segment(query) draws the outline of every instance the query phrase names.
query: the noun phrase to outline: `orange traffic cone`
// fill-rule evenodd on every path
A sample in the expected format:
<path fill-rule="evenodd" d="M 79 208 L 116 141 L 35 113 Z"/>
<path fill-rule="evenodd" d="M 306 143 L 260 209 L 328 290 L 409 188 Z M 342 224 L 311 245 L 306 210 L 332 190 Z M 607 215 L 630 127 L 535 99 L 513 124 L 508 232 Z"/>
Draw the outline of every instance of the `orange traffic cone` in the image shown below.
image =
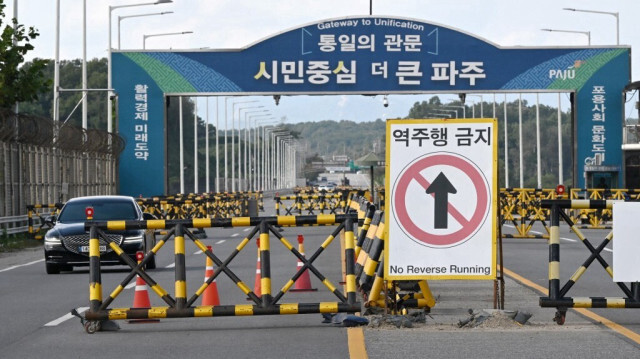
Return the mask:
<path fill-rule="evenodd" d="M 216 281 L 215 278 L 207 287 L 204 292 L 202 296 L 202 306 L 213 306 L 220 305 L 220 303 Z M 204 282 L 205 282 L 214 274 L 213 267 L 213 262 L 211 258 L 207 256 L 206 259 L 206 266 Z M 207 246 L 208 250 L 212 251 L 212 246 Z"/>
<path fill-rule="evenodd" d="M 260 249 L 260 242 L 258 238 L 256 242 L 257 243 L 258 249 L 256 273 L 255 278 L 254 289 L 254 293 L 255 293 L 257 297 L 261 297 L 261 270 Z"/>
<path fill-rule="evenodd" d="M 294 289 L 291 289 L 292 292 L 313 291 L 317 291 L 317 288 L 311 288 L 310 277 L 308 269 L 305 269 L 301 276 L 296 280 Z M 303 243 L 304 239 L 303 235 L 298 235 L 299 246 L 298 250 L 303 257 L 305 256 L 304 246 Z M 298 270 L 305 265 L 304 263 L 298 259 L 297 264 Z"/>
<path fill-rule="evenodd" d="M 146 309 L 151 308 L 150 300 L 148 292 L 148 287 L 146 282 L 138 275 L 136 277 L 136 283 L 133 303 L 132 308 L 137 308 Z M 159 319 L 131 319 L 127 322 L 134 323 L 159 322 Z M 138 264 L 144 259 L 144 252 L 137 252 L 136 257 Z"/>

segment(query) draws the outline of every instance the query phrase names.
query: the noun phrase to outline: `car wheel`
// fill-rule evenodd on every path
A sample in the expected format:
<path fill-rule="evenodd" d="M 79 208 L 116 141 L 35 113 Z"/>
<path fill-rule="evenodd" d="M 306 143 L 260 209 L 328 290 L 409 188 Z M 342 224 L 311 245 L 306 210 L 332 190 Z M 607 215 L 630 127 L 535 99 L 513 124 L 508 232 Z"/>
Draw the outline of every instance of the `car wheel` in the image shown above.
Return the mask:
<path fill-rule="evenodd" d="M 60 272 L 60 267 L 54 264 L 46 263 L 45 262 L 46 272 L 48 274 L 59 274 Z"/>

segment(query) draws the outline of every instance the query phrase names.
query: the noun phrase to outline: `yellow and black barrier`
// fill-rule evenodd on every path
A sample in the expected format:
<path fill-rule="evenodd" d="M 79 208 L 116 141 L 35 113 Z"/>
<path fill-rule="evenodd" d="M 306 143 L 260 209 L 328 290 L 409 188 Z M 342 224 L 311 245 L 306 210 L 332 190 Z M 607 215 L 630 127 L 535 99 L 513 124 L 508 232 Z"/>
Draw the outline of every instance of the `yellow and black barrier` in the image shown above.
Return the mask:
<path fill-rule="evenodd" d="M 288 196 L 274 196 L 276 215 L 281 216 L 281 207 L 284 211 L 284 215 L 301 215 L 302 213 L 301 205 L 297 195 L 292 195 Z M 285 203 L 284 201 L 294 201 L 290 203 Z"/>
<path fill-rule="evenodd" d="M 541 200 L 557 198 L 555 190 L 547 189 L 519 188 L 502 188 L 500 194 L 500 200 L 501 222 L 502 227 L 506 223 L 511 223 L 515 228 L 517 233 L 513 234 L 507 234 L 503 232 L 503 238 L 548 238 L 548 228 L 547 221 L 548 211 L 539 206 Z M 536 222 L 540 222 L 547 232 L 547 234 L 534 234 L 530 233 L 533 226 Z"/>
<path fill-rule="evenodd" d="M 327 214 L 335 214 L 345 211 L 347 207 L 345 198 L 342 193 L 331 193 L 322 191 L 315 194 L 300 194 L 285 196 L 274 196 L 276 215 L 281 215 L 281 208 L 284 212 L 284 215 L 304 215 Z"/>
<path fill-rule="evenodd" d="M 39 240 L 43 238 L 43 234 L 39 234 L 44 230 L 45 231 L 51 228 L 51 224 L 45 221 L 46 217 L 56 215 L 64 205 L 64 203 L 55 203 L 51 204 L 35 204 L 26 206 L 27 210 L 28 224 L 28 233 L 36 239 Z M 38 217 L 40 223 L 38 228 L 35 228 L 34 217 Z"/>
<path fill-rule="evenodd" d="M 232 193 L 223 193 L 179 196 L 157 197 L 137 200 L 144 212 L 150 213 L 161 219 L 202 218 L 224 218 L 246 216 L 248 215 L 249 200 L 256 200 L 259 208 L 263 205 L 262 192 L 236 192 Z"/>
<path fill-rule="evenodd" d="M 356 246 L 357 259 L 355 265 L 356 282 L 365 299 L 365 307 L 379 307 L 389 309 L 395 314 L 402 314 L 408 308 L 420 308 L 431 309 L 435 304 L 435 300 L 426 281 L 385 281 L 384 276 L 384 212 L 375 210 L 375 206 L 365 200 L 364 205 L 366 209 L 364 223 L 371 222 L 367 230 L 361 229 Z"/>
<path fill-rule="evenodd" d="M 426 280 L 410 281 L 392 281 L 388 282 L 384 281 L 384 258 L 382 258 L 379 265 L 370 291 L 364 303 L 365 308 L 374 307 L 378 307 L 390 309 L 392 314 L 405 314 L 406 308 L 424 308 L 429 309 L 434 307 L 436 302 Z"/>
<path fill-rule="evenodd" d="M 383 217 L 383 211 L 374 211 L 374 214 L 371 220 L 369 227 L 364 236 L 361 243 L 357 247 L 359 248 L 355 266 L 356 281 L 360 286 L 360 278 L 364 270 L 365 265 L 369 259 L 369 253 L 371 249 L 372 244 L 378 233 L 379 227 Z M 359 241 L 360 243 L 361 236 L 359 236 Z"/>
<path fill-rule="evenodd" d="M 610 277 L 613 278 L 613 269 L 600 254 L 606 246 L 614 239 L 611 231 L 596 248 L 584 235 L 569 216 L 563 211 L 567 209 L 612 210 L 613 200 L 546 200 L 541 203 L 541 207 L 550 209 L 549 263 L 549 286 L 548 297 L 540 297 L 539 301 L 540 307 L 556 307 L 557 311 L 554 319 L 558 325 L 564 324 L 567 308 L 640 308 L 640 283 L 631 283 L 630 287 L 621 282 L 616 282 L 617 285 L 627 297 L 566 297 L 567 293 L 586 271 L 595 259 L 600 263 Z M 560 232 L 559 227 L 560 219 L 564 220 L 590 252 L 590 256 L 585 261 L 564 285 L 560 288 Z"/>
<path fill-rule="evenodd" d="M 355 240 L 352 226 L 357 220 L 356 214 L 337 215 L 256 217 L 169 220 L 86 222 L 85 227 L 90 233 L 89 251 L 90 259 L 90 309 L 84 313 L 86 331 L 92 333 L 99 329 L 101 321 L 110 320 L 229 316 L 356 312 L 360 311 L 361 305 L 356 298 L 356 287 L 354 271 L 354 254 Z M 166 234 L 146 254 L 144 259 L 138 263 L 129 258 L 116 243 L 108 238 L 103 231 L 124 230 L 143 229 L 168 230 Z M 190 228 L 243 227 L 254 227 L 229 256 L 224 261 L 219 258 L 191 233 Z M 285 238 L 281 235 L 276 226 L 312 226 L 317 225 L 333 225 L 337 227 L 308 260 Z M 335 285 L 316 268 L 313 263 L 341 232 L 344 232 L 345 243 L 346 285 L 345 293 L 340 292 Z M 272 296 L 270 257 L 270 234 L 274 235 L 303 265 L 298 267 L 298 271 L 282 288 L 277 295 Z M 305 303 L 278 303 L 306 269 L 312 273 L 339 299 L 335 302 Z M 261 297 L 257 296 L 229 267 L 230 263 L 259 232 L 259 239 L 261 279 L 260 283 Z M 254 304 L 208 306 L 193 306 L 194 302 L 223 271 Z M 188 300 L 187 291 L 185 261 L 185 238 L 189 239 L 218 266 L 214 272 Z M 167 305 L 166 307 L 138 308 L 110 308 L 108 307 L 137 273 Z M 142 270 L 172 236 L 174 240 L 175 268 L 175 288 L 173 296 L 152 279 L 148 273 Z M 103 300 L 99 248 L 101 244 L 109 246 L 132 270 L 118 286 Z"/>

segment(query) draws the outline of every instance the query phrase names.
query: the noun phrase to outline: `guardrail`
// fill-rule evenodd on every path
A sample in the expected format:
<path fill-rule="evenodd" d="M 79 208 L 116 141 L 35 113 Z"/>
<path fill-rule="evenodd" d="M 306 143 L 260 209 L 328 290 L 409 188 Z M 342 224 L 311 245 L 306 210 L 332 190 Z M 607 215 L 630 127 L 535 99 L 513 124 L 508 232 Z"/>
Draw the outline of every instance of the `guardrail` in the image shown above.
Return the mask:
<path fill-rule="evenodd" d="M 29 219 L 27 215 L 22 215 L 20 216 L 14 216 L 0 217 L 0 231 L 4 234 L 11 235 L 28 232 L 29 228 L 28 219 Z"/>
<path fill-rule="evenodd" d="M 85 229 L 90 231 L 89 255 L 90 290 L 89 309 L 84 315 L 86 332 L 93 333 L 100 329 L 101 322 L 107 320 L 173 318 L 198 317 L 236 316 L 355 312 L 360 311 L 361 304 L 357 302 L 354 269 L 354 238 L 353 227 L 357 220 L 357 214 L 336 215 L 256 217 L 243 217 L 227 219 L 207 219 L 85 222 Z M 104 230 L 123 230 L 127 229 L 159 229 L 168 231 L 146 255 L 142 261 L 136 263 L 114 242 L 104 235 Z M 222 260 L 195 237 L 189 228 L 216 228 L 221 227 L 254 227 L 227 258 Z M 344 295 L 312 263 L 341 232 L 344 232 L 345 244 L 346 289 Z M 274 226 L 311 226 L 337 225 L 337 227 L 307 260 Z M 338 298 L 338 302 L 294 303 L 279 304 L 280 300 L 306 270 L 312 273 Z M 254 304 L 206 306 L 193 306 L 194 302 L 221 273 L 225 273 Z M 275 236 L 302 264 L 296 273 L 276 295 L 272 297 L 270 250 L 271 235 Z M 109 309 L 109 306 L 137 273 L 168 306 L 164 307 Z M 213 273 L 191 297 L 187 299 L 185 256 L 185 238 L 190 239 L 217 267 Z M 234 259 L 259 232 L 260 284 L 260 296 L 250 289 L 228 266 Z M 172 237 L 174 241 L 175 267 L 175 291 L 173 297 L 155 281 L 143 268 Z M 101 244 L 109 246 L 132 270 L 103 302 L 99 248 Z"/>

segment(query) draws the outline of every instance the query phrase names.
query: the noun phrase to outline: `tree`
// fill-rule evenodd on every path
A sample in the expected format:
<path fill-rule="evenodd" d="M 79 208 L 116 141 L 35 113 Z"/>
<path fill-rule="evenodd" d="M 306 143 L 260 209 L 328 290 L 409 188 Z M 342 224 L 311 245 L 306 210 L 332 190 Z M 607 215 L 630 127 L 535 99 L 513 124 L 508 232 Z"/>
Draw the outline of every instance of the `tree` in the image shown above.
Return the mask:
<path fill-rule="evenodd" d="M 24 61 L 24 56 L 35 47 L 30 42 L 40 35 L 35 28 L 31 27 L 27 29 L 14 18 L 8 24 L 4 24 L 5 15 L 4 11 L 6 7 L 4 0 L 0 0 L 0 27 L 2 31 L 0 35 L 0 107 L 7 108 L 14 106 L 17 102 L 36 100 L 39 94 L 47 90 L 50 82 L 44 78 L 43 72 L 48 60 L 36 59 L 29 66 L 20 66 Z"/>

